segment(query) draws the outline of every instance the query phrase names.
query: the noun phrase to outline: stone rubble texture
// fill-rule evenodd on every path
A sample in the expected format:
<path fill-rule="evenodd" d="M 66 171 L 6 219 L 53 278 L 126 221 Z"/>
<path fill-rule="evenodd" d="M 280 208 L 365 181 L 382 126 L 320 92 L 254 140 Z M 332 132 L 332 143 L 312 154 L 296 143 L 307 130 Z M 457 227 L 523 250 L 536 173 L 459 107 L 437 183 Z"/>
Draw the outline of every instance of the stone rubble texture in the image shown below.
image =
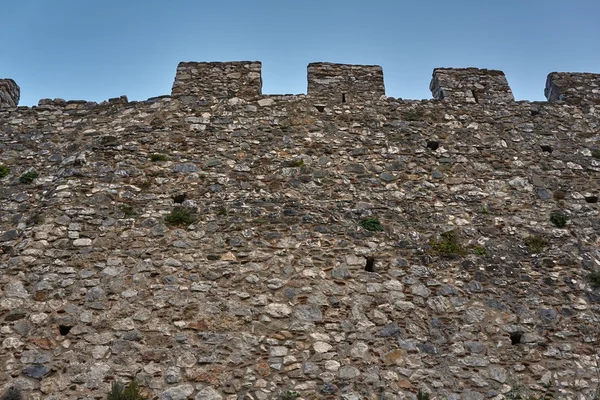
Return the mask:
<path fill-rule="evenodd" d="M 515 102 L 501 72 L 472 69 L 436 69 L 431 86 L 437 100 L 402 100 L 383 96 L 381 68 L 318 63 L 309 65 L 309 95 L 261 95 L 260 63 L 180 63 L 172 95 L 131 103 L 124 96 L 101 103 L 44 99 L 35 107 L 4 106 L 0 112 L 0 164 L 10 169 L 0 185 L 0 394 L 19 388 L 26 400 L 105 399 L 113 381 L 128 382 L 135 379 L 149 398 L 215 400 L 303 398 L 308 399 L 415 399 L 419 390 L 432 394 L 431 399 L 505 399 L 517 390 L 542 390 L 548 385 L 559 399 L 591 399 L 598 385 L 598 354 L 600 290 L 591 286 L 587 274 L 600 268 L 600 220 L 597 201 L 600 190 L 600 105 L 596 95 L 598 75 L 577 75 L 579 82 L 566 90 L 569 101 Z M 190 212 L 188 223 L 174 226 L 165 219 L 178 206 Z M 557 210 L 569 216 L 565 227 L 555 227 L 549 219 Z M 527 245 L 535 235 L 546 241 L 537 252 Z M 383 231 L 365 230 L 370 217 L 379 220 Z M 39 177 L 28 184 L 18 178 L 35 170 Z M 439 246 L 445 238 L 455 238 L 456 246 Z"/>

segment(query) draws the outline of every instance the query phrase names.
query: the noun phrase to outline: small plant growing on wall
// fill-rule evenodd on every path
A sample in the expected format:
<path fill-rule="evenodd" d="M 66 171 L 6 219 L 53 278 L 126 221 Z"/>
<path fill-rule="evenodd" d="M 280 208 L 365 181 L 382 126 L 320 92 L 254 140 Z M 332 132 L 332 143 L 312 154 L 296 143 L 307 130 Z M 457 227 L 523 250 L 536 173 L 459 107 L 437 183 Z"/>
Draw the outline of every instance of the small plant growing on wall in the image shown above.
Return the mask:
<path fill-rule="evenodd" d="M 382 231 L 384 230 L 380 222 L 377 218 L 372 217 L 363 220 L 359 222 L 359 226 L 360 226 L 364 229 L 370 231 Z"/>
<path fill-rule="evenodd" d="M 155 153 L 150 155 L 150 160 L 153 162 L 163 162 L 168 161 L 168 157 L 166 155 L 162 154 Z"/>
<path fill-rule="evenodd" d="M 118 382 L 113 382 L 110 393 L 108 393 L 107 400 L 143 400 L 144 398 L 140 393 L 140 389 L 135 381 L 132 381 L 129 385 L 125 386 Z"/>
<path fill-rule="evenodd" d="M 524 242 L 530 252 L 535 253 L 540 253 L 547 245 L 548 244 L 545 238 L 541 236 L 537 235 L 532 235 L 525 238 Z"/>
<path fill-rule="evenodd" d="M 561 228 L 565 226 L 567 222 L 568 218 L 569 217 L 565 214 L 561 212 L 552 212 L 550 216 L 550 220 L 552 224 L 559 228 Z"/>
<path fill-rule="evenodd" d="M 596 270 L 589 273 L 588 278 L 589 281 L 591 286 L 594 288 L 600 288 L 600 271 L 598 270 Z"/>
<path fill-rule="evenodd" d="M 192 224 L 195 220 L 192 212 L 189 208 L 185 207 L 174 207 L 170 213 L 165 216 L 165 221 L 171 225 L 175 225 L 186 226 Z"/>
<path fill-rule="evenodd" d="M 484 257 L 486 256 L 486 250 L 485 246 L 479 245 L 473 249 L 473 250 L 476 255 Z"/>
<path fill-rule="evenodd" d="M 282 393 L 281 392 L 280 399 L 283 400 L 293 400 L 301 396 L 300 395 L 298 392 L 297 392 L 293 390 L 288 390 Z"/>
<path fill-rule="evenodd" d="M 440 234 L 440 240 L 431 240 L 430 245 L 431 243 L 432 248 L 437 254 L 444 255 L 465 255 L 465 249 L 459 244 L 457 232 L 453 231 L 448 231 Z"/>
<path fill-rule="evenodd" d="M 38 173 L 34 170 L 35 171 L 30 171 L 25 173 L 21 175 L 19 179 L 21 183 L 27 184 L 31 183 L 36 179 L 38 178 Z"/>
<path fill-rule="evenodd" d="M 417 400 L 429 400 L 430 398 L 430 397 L 429 393 L 425 392 L 420 389 L 416 396 Z"/>
<path fill-rule="evenodd" d="M 0 178 L 3 178 L 7 176 L 10 172 L 10 168 L 4 165 L 0 165 Z"/>

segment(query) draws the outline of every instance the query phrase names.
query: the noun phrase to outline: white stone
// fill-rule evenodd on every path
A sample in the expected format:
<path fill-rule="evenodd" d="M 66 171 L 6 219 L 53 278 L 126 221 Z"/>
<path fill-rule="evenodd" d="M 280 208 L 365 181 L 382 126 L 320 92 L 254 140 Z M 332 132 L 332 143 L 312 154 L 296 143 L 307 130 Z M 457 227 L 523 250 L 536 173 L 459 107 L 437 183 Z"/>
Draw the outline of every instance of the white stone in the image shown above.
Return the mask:
<path fill-rule="evenodd" d="M 270 106 L 274 104 L 275 103 L 274 99 L 268 98 L 264 99 L 262 99 L 258 101 L 258 103 L 261 107 Z"/>
<path fill-rule="evenodd" d="M 290 315 L 292 312 L 292 308 L 289 306 L 285 304 L 281 303 L 271 303 L 265 307 L 265 312 L 270 316 L 276 318 L 283 318 Z"/>
<path fill-rule="evenodd" d="M 320 353 L 325 353 L 330 351 L 333 350 L 333 345 L 332 347 L 329 343 L 323 342 L 317 342 L 313 344 L 313 349 L 314 347 L 315 352 Z"/>
<path fill-rule="evenodd" d="M 92 244 L 92 240 L 89 238 L 80 238 L 73 241 L 73 243 L 74 246 L 82 247 L 91 246 Z"/>

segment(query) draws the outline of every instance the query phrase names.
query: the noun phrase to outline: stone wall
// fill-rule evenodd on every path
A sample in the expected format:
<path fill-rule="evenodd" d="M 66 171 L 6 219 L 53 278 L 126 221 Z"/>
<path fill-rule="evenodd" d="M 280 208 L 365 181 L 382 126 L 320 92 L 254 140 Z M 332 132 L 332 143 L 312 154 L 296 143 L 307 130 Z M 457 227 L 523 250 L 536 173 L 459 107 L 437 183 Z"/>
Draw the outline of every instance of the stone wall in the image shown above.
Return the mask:
<path fill-rule="evenodd" d="M 600 105 L 600 74 L 580 73 L 563 73 L 553 72 L 548 75 L 545 90 L 545 95 L 548 101 L 563 101 L 571 103 L 583 103 L 595 105 Z"/>
<path fill-rule="evenodd" d="M 261 63 L 254 61 L 242 61 L 240 62 L 181 62 L 177 68 L 177 72 L 171 93 L 172 97 L 179 97 L 182 101 L 192 104 L 198 101 L 208 101 L 212 99 L 226 99 L 236 97 L 248 99 L 261 95 L 262 91 Z"/>
<path fill-rule="evenodd" d="M 434 98 L 447 101 L 452 101 L 483 104 L 502 104 L 514 101 L 514 97 L 503 72 L 502 71 L 473 68 L 435 68 L 430 86 Z"/>
<path fill-rule="evenodd" d="M 420 101 L 380 98 L 343 103 L 309 95 L 240 97 L 189 103 L 184 96 L 165 96 L 135 103 L 122 98 L 98 104 L 83 101 L 43 100 L 35 107 L 4 108 L 0 116 L 0 394 L 14 386 L 26 400 L 104 399 L 113 381 L 128 382 L 135 379 L 149 398 L 171 400 L 367 399 L 414 400 L 419 391 L 431 393 L 431 399 L 498 400 L 549 390 L 557 399 L 592 399 L 599 384 L 600 298 L 597 275 L 600 270 L 600 156 L 599 113 L 596 107 L 565 102 L 507 102 L 503 105 L 433 100 Z"/>
<path fill-rule="evenodd" d="M 0 107 L 14 107 L 18 106 L 19 101 L 20 97 L 20 89 L 13 79 L 0 79 Z"/>
<path fill-rule="evenodd" d="M 307 94 L 312 97 L 324 99 L 331 101 L 338 104 L 349 102 L 359 102 L 367 100 L 375 100 L 385 95 L 385 90 L 383 78 L 383 71 L 380 66 L 372 65 L 356 65 L 325 63 L 312 63 L 308 65 L 308 87 Z"/>

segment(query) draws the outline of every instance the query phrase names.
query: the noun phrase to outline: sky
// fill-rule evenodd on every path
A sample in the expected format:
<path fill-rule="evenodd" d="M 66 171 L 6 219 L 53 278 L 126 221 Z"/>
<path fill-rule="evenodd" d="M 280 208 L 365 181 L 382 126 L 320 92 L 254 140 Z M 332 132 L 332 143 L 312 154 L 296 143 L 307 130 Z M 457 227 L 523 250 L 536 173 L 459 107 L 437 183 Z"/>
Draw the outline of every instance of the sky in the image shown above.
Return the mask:
<path fill-rule="evenodd" d="M 309 62 L 331 62 L 355 64 L 375 64 L 383 66 L 386 95 L 408 99 L 430 99 L 431 95 L 428 86 L 435 67 L 477 67 L 503 70 L 517 100 L 544 100 L 543 91 L 547 74 L 551 72 L 600 72 L 600 0 L 210 0 L 17 0 L 0 0 L 2 31 L 0 38 L 0 78 L 13 78 L 21 88 L 21 105 L 36 105 L 40 98 L 99 101 L 125 94 L 131 100 L 141 100 L 170 93 L 178 61 L 262 61 L 263 94 L 306 94 L 306 68 Z"/>

